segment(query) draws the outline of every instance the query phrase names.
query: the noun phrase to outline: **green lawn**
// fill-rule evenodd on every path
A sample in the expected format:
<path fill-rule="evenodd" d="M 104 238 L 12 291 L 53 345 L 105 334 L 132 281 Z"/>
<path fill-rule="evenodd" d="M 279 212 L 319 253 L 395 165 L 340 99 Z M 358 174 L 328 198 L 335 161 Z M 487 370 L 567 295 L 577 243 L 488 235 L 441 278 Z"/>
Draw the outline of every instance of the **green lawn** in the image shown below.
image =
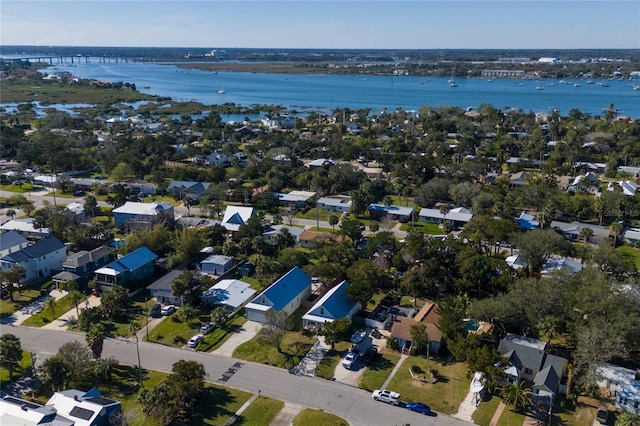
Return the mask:
<path fill-rule="evenodd" d="M 302 359 L 312 347 L 316 339 L 302 336 L 299 332 L 286 332 L 280 345 L 280 351 L 277 350 L 275 346 L 261 344 L 258 336 L 240 345 L 233 353 L 233 357 L 286 369 L 290 369 L 298 365 Z"/>
<path fill-rule="evenodd" d="M 512 411 L 512 406 L 507 406 L 504 410 L 498 421 L 497 426 L 521 426 L 524 421 L 526 416 L 522 414 Z"/>
<path fill-rule="evenodd" d="M 71 305 L 71 296 L 67 294 L 61 298 L 56 300 L 53 311 L 47 307 L 45 302 L 45 307 L 43 311 L 35 314 L 25 320 L 21 325 L 36 327 L 41 327 L 55 320 L 73 308 Z M 78 304 L 81 305 L 82 301 Z"/>
<path fill-rule="evenodd" d="M 233 424 L 235 425 L 248 426 L 269 426 L 276 416 L 284 407 L 284 402 L 266 397 L 259 397 L 252 402 L 247 408 L 236 420 Z"/>
<path fill-rule="evenodd" d="M 335 369 L 337 365 L 341 362 L 342 358 L 347 352 L 351 345 L 349 342 L 337 342 L 334 350 L 328 351 L 321 361 L 315 376 L 321 377 L 327 379 L 332 379 L 334 376 Z"/>
<path fill-rule="evenodd" d="M 13 374 L 12 381 L 16 380 L 22 376 L 28 369 L 32 367 L 32 361 L 30 352 L 23 350 L 22 353 L 22 357 L 17 366 L 14 370 Z M 9 382 L 9 371 L 1 366 L 0 369 L 0 386 L 4 386 L 5 384 Z M 4 331 L 6 334 L 6 329 Z"/>
<path fill-rule="evenodd" d="M 253 394 L 212 384 L 207 384 L 204 395 L 195 403 L 197 404 L 195 420 L 193 424 L 204 425 L 216 425 L 223 426 Z"/>
<path fill-rule="evenodd" d="M 413 224 L 413 229 L 422 229 L 426 234 L 431 235 L 443 235 L 443 231 L 438 224 L 422 222 L 416 220 Z M 400 229 L 409 232 L 412 228 L 412 223 L 401 224 Z"/>
<path fill-rule="evenodd" d="M 469 388 L 469 379 L 467 375 L 467 367 L 465 363 L 442 363 L 431 358 L 428 363 L 424 357 L 409 357 L 404 362 L 388 386 L 389 389 L 399 392 L 403 401 L 416 401 L 423 402 L 436 411 L 445 414 L 452 414 L 458 411 L 459 406 L 466 396 Z M 435 384 L 424 383 L 412 380 L 409 370 L 412 365 L 417 365 L 425 371 L 436 369 L 442 378 Z"/>
<path fill-rule="evenodd" d="M 640 270 L 640 250 L 630 246 L 621 246 L 617 248 L 620 253 L 624 261 L 625 260 L 634 263 L 637 269 Z"/>
<path fill-rule="evenodd" d="M 238 314 L 227 321 L 223 326 L 216 329 L 205 337 L 197 348 L 198 351 L 209 352 L 218 348 L 243 326 L 246 321 L 245 315 Z"/>
<path fill-rule="evenodd" d="M 492 396 L 489 401 L 482 401 L 478 406 L 472 415 L 473 422 L 480 426 L 488 426 L 501 400 L 498 396 Z"/>
<path fill-rule="evenodd" d="M 0 302 L 0 318 L 5 318 L 36 300 L 37 298 L 41 297 L 40 288 L 27 288 L 22 290 L 22 294 L 21 296 L 17 290 L 13 293 L 14 298 L 14 302 L 9 299 L 2 299 Z"/>
<path fill-rule="evenodd" d="M 297 415 L 293 421 L 293 426 L 349 426 L 348 422 L 341 418 L 332 414 L 319 410 L 308 408 L 306 408 Z"/>
<path fill-rule="evenodd" d="M 360 379 L 359 386 L 360 388 L 373 391 L 373 390 L 380 389 L 401 357 L 392 353 L 385 353 L 383 354 L 379 354 L 375 359 L 365 370 Z"/>
<path fill-rule="evenodd" d="M 30 184 L 26 183 L 20 186 L 9 184 L 4 184 L 0 185 L 0 189 L 9 192 L 23 194 L 31 191 L 35 188 Z"/>

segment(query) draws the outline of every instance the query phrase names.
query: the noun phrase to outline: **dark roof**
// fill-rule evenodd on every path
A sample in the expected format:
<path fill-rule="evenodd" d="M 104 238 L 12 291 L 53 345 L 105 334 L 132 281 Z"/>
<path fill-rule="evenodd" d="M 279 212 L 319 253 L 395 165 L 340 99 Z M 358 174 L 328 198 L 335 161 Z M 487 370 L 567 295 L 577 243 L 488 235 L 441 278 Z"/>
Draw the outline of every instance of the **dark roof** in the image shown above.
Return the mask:
<path fill-rule="evenodd" d="M 2 259 L 12 262 L 23 262 L 29 259 L 39 258 L 65 247 L 64 243 L 56 237 L 50 237 L 46 239 L 25 248 L 17 252 L 7 255 Z"/>
<path fill-rule="evenodd" d="M 105 406 L 115 404 L 117 403 L 117 401 L 107 398 L 100 396 L 96 397 L 93 397 L 87 398 L 84 400 L 100 405 Z"/>
<path fill-rule="evenodd" d="M 147 289 L 152 290 L 150 289 L 157 290 L 166 290 L 171 291 L 172 282 L 184 271 L 176 269 L 169 272 L 158 279 L 151 284 L 152 285 L 147 286 Z"/>
<path fill-rule="evenodd" d="M 0 235 L 0 249 L 6 249 L 10 248 L 26 243 L 27 241 L 22 235 L 12 229 L 11 231 L 5 232 Z"/>
<path fill-rule="evenodd" d="M 64 266 L 71 267 L 78 267 L 105 257 L 111 255 L 112 252 L 105 246 L 101 246 L 89 252 L 83 250 L 71 256 L 63 263 L 63 268 Z"/>
<path fill-rule="evenodd" d="M 84 420 L 90 420 L 93 416 L 95 414 L 93 411 L 83 408 L 76 406 L 69 413 L 69 415 Z"/>
<path fill-rule="evenodd" d="M 538 373 L 534 379 L 533 385 L 537 387 L 544 386 L 549 390 L 555 393 L 557 389 L 560 382 L 560 378 L 559 375 L 553 366 L 549 365 Z"/>

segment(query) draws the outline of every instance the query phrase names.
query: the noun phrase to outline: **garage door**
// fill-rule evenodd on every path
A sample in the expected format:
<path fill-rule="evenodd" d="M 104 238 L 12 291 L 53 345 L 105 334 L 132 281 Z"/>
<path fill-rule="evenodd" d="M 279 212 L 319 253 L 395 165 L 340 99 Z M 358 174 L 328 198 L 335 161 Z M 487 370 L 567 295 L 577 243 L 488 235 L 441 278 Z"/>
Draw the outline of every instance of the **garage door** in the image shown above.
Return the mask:
<path fill-rule="evenodd" d="M 246 316 L 247 320 L 256 322 L 264 324 L 266 321 L 265 313 L 264 311 L 249 309 L 251 308 L 247 308 L 246 311 Z"/>

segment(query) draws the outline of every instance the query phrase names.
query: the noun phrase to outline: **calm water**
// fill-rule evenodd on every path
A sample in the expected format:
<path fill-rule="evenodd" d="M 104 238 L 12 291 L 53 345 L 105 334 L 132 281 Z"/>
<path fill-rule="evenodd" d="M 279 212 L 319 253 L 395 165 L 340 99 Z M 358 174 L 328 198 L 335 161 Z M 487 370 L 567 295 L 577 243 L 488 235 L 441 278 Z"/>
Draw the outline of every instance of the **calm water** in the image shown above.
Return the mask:
<path fill-rule="evenodd" d="M 640 118 L 640 90 L 633 90 L 631 81 L 607 81 L 608 88 L 582 80 L 567 80 L 565 84 L 549 79 L 539 81 L 496 79 L 491 82 L 483 79 L 455 79 L 459 87 L 451 88 L 447 78 L 432 78 L 426 82 L 424 77 L 403 76 L 399 77 L 324 75 L 306 75 L 221 72 L 216 73 L 193 70 L 183 70 L 171 65 L 128 63 L 90 63 L 73 66 L 59 65 L 48 68 L 48 72 L 67 71 L 81 78 L 91 78 L 135 83 L 139 91 L 183 101 L 193 100 L 209 105 L 229 102 L 244 106 L 256 104 L 280 105 L 301 111 L 310 110 L 328 110 L 339 107 L 359 108 L 418 109 L 424 105 L 450 105 L 464 108 L 485 103 L 501 108 L 506 106 L 536 112 L 557 108 L 563 116 L 575 107 L 584 113 L 599 114 L 611 104 L 632 118 Z M 218 89 L 224 89 L 225 94 L 218 94 Z"/>

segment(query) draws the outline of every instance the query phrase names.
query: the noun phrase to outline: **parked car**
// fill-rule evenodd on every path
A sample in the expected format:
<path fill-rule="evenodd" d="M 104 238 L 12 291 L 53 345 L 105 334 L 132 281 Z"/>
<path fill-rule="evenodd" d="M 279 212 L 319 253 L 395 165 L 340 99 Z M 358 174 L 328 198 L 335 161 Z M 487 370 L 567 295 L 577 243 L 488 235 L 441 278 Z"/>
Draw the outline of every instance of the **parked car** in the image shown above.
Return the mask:
<path fill-rule="evenodd" d="M 344 358 L 342 362 L 344 368 L 349 369 L 350 369 L 354 366 L 357 361 L 357 354 L 354 352 L 349 352 Z"/>
<path fill-rule="evenodd" d="M 420 413 L 427 415 L 431 413 L 431 411 L 430 407 L 422 403 L 416 402 L 409 402 L 406 404 L 406 408 L 412 411 Z"/>
<path fill-rule="evenodd" d="M 370 346 L 368 349 L 363 352 L 359 354 L 359 356 L 363 361 L 366 364 L 370 363 L 378 352 L 378 348 L 374 346 Z"/>
<path fill-rule="evenodd" d="M 167 305 L 161 309 L 161 315 L 164 316 L 168 316 L 172 314 L 176 311 L 176 309 L 175 305 Z"/>
<path fill-rule="evenodd" d="M 377 401 L 385 402 L 389 404 L 396 405 L 396 406 L 400 404 L 400 394 L 389 390 L 375 390 L 372 394 L 373 399 Z"/>
<path fill-rule="evenodd" d="M 154 318 L 157 318 L 161 316 L 162 315 L 161 312 L 162 307 L 161 306 L 159 303 L 155 303 L 151 308 L 149 312 L 149 315 Z"/>
<path fill-rule="evenodd" d="M 188 346 L 191 348 L 196 348 L 201 341 L 204 337 L 202 334 L 195 334 L 188 342 Z"/>
<path fill-rule="evenodd" d="M 206 335 L 208 334 L 215 329 L 215 325 L 213 322 L 209 322 L 200 327 L 200 332 L 201 334 Z"/>
<path fill-rule="evenodd" d="M 357 330 L 352 336 L 350 340 L 352 343 L 357 344 L 363 341 L 366 336 L 366 330 Z"/>

